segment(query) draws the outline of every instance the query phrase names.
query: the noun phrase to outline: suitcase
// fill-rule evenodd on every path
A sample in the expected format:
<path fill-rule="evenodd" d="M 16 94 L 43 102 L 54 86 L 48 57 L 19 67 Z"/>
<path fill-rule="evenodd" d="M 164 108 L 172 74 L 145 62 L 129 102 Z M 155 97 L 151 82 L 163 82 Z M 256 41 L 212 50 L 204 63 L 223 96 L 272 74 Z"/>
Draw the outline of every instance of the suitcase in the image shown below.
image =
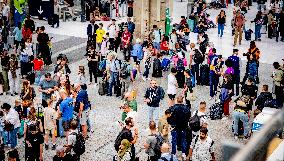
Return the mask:
<path fill-rule="evenodd" d="M 222 118 L 223 110 L 223 105 L 220 103 L 214 103 L 210 108 L 210 112 L 209 116 L 211 120 L 215 120 L 220 119 Z"/>
<path fill-rule="evenodd" d="M 251 38 L 252 30 L 250 29 L 246 31 L 245 32 L 245 38 L 247 41 L 251 40 Z"/>
<path fill-rule="evenodd" d="M 102 79 L 99 83 L 98 91 L 99 95 L 102 95 L 100 96 L 105 95 L 106 91 L 106 82 L 103 80 Z"/>
<path fill-rule="evenodd" d="M 201 65 L 200 68 L 200 82 L 201 80 L 200 84 L 202 85 L 209 86 L 209 74 L 210 70 L 208 65 Z"/>

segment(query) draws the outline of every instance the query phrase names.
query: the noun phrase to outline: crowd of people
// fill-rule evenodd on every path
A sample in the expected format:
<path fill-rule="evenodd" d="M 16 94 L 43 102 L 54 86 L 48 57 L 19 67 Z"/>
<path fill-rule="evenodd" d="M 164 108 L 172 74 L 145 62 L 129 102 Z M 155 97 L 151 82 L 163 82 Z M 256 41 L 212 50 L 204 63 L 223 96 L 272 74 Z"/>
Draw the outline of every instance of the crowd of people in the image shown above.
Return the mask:
<path fill-rule="evenodd" d="M 218 37 L 222 38 L 225 25 L 229 21 L 223 9 L 216 18 L 216 23 L 210 20 L 206 10 L 207 6 L 206 2 L 199 0 L 195 4 L 189 17 L 181 17 L 180 23 L 175 25 L 169 35 L 162 34 L 161 30 L 155 24 L 147 36 L 141 38 L 134 36 L 136 26 L 130 16 L 125 23 L 118 24 L 114 18 L 108 26 L 97 23 L 96 10 L 90 19 L 90 23 L 87 28 L 88 39 L 85 57 L 87 64 L 82 64 L 78 67 L 78 71 L 73 71 L 69 68 L 68 55 L 61 54 L 57 57 L 54 68 L 51 58 L 52 48 L 51 39 L 43 26 L 36 28 L 34 21 L 28 16 L 24 22 L 18 24 L 12 29 L 7 18 L 5 6 L 2 12 L 0 48 L 1 55 L 0 78 L 0 95 L 20 96 L 13 105 L 3 101 L 0 112 L 0 135 L 1 141 L 0 158 L 5 158 L 5 149 L 9 149 L 8 157 L 19 161 L 18 146 L 18 138 L 24 137 L 25 153 L 25 160 L 43 160 L 43 151 L 48 149 L 57 150 L 53 160 L 78 161 L 86 149 L 85 144 L 89 137 L 94 134 L 94 118 L 90 117 L 92 113 L 92 107 L 88 93 L 90 85 L 98 86 L 98 95 L 117 96 L 121 102 L 121 118 L 117 118 L 120 130 L 114 142 L 115 155 L 112 160 L 123 161 L 138 160 L 136 146 L 139 136 L 139 131 L 136 125 L 138 108 L 137 97 L 143 97 L 148 112 L 147 116 L 148 132 L 143 145 L 149 161 L 170 161 L 184 160 L 203 161 L 216 160 L 216 154 L 214 140 L 210 138 L 210 128 L 209 119 L 213 120 L 220 119 L 232 121 L 234 139 L 249 139 L 251 135 L 250 117 L 252 113 L 256 115 L 262 111 L 264 107 L 282 108 L 284 100 L 284 63 L 274 62 L 270 77 L 273 81 L 273 91 L 269 92 L 270 87 L 266 84 L 262 85 L 260 95 L 258 90 L 260 82 L 259 73 L 261 52 L 257 45 L 257 41 L 261 41 L 261 27 L 267 27 L 268 38 L 276 37 L 283 41 L 283 34 L 284 13 L 282 4 L 277 0 L 270 3 L 271 9 L 267 13 L 261 9 L 265 5 L 258 1 L 259 10 L 255 19 L 250 21 L 255 24 L 255 40 L 250 42 L 250 46 L 247 52 L 242 54 L 247 58 L 245 71 L 242 71 L 240 55 L 237 44 L 241 45 L 243 32 L 245 30 L 245 38 L 250 41 L 249 30 L 245 27 L 246 11 L 250 5 L 236 4 L 233 18 L 231 22 L 233 29 L 234 48 L 231 55 L 227 58 L 222 56 L 221 51 L 217 51 L 206 32 L 211 28 L 218 27 Z M 195 86 L 209 86 L 210 100 L 216 102 L 211 106 L 207 108 L 207 100 L 201 101 L 196 111 L 191 102 L 196 100 L 197 91 Z M 137 87 L 140 81 L 149 82 L 149 86 L 142 95 Z M 167 101 L 168 106 L 163 115 L 159 116 L 162 101 Z M 197 43 L 190 42 L 190 32 L 197 32 Z M 66 145 L 56 145 L 58 137 L 66 138 Z M 70 81 L 70 73 L 76 73 L 76 81 Z M 167 81 L 167 88 L 161 86 L 161 81 Z M 234 110 L 230 111 L 229 106 L 234 102 Z M 37 40 L 32 39 L 33 34 L 37 34 Z M 279 128 L 279 137 L 282 137 L 282 130 Z M 9 41 L 12 33 L 14 40 Z M 241 72 L 245 73 L 241 81 Z M 41 98 L 36 94 L 41 92 Z"/>

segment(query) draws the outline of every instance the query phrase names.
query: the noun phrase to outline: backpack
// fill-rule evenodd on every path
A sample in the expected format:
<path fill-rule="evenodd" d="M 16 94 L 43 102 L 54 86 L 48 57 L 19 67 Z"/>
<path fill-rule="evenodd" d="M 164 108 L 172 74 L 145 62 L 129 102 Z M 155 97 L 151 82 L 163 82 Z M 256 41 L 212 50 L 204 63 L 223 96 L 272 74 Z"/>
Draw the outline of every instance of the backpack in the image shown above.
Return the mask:
<path fill-rule="evenodd" d="M 102 71 L 106 69 L 106 60 L 103 60 L 99 62 L 99 70 Z"/>
<path fill-rule="evenodd" d="M 195 49 L 195 54 L 193 55 L 193 59 L 196 64 L 201 64 L 204 60 L 205 58 L 203 54 L 197 49 Z"/>
<path fill-rule="evenodd" d="M 162 101 L 163 97 L 164 99 L 165 93 L 162 87 L 158 87 L 159 93 L 160 91 L 160 97 Z"/>
<path fill-rule="evenodd" d="M 230 56 L 228 59 L 232 61 L 232 66 L 236 74 L 236 71 L 239 71 L 240 69 L 239 63 L 240 61 L 239 57 L 235 56 Z"/>
<path fill-rule="evenodd" d="M 124 135 L 127 130 L 128 132 L 128 129 L 123 128 L 123 129 L 119 134 L 116 139 L 114 145 L 115 150 L 118 151 L 119 149 L 120 144 L 121 146 L 121 141 L 126 138 L 123 138 Z"/>
<path fill-rule="evenodd" d="M 125 64 L 122 64 L 121 72 L 120 73 L 120 77 L 123 79 L 125 79 L 130 76 L 130 72 L 128 70 L 128 64 L 124 63 Z"/>
<path fill-rule="evenodd" d="M 73 151 L 78 155 L 82 155 L 85 151 L 85 140 L 82 134 L 82 133 L 77 134 L 77 133 L 74 132 L 69 135 L 74 135 L 76 136 L 76 140 L 74 145 L 73 146 Z"/>
<path fill-rule="evenodd" d="M 20 61 L 25 63 L 29 62 L 29 55 L 25 54 L 21 54 L 20 59 Z"/>
<path fill-rule="evenodd" d="M 183 71 L 185 69 L 183 59 L 178 58 L 177 65 L 176 67 L 178 71 Z"/>
<path fill-rule="evenodd" d="M 156 135 L 157 134 L 154 135 L 156 139 L 156 143 L 153 149 L 155 154 L 155 156 L 160 157 L 161 155 L 161 147 L 164 142 L 164 139 L 160 134 Z"/>
<path fill-rule="evenodd" d="M 189 123 L 190 128 L 195 132 L 199 131 L 201 129 L 201 125 L 200 118 L 204 116 L 200 116 L 196 115 L 198 114 L 198 111 L 196 111 L 196 113 L 190 118 Z"/>

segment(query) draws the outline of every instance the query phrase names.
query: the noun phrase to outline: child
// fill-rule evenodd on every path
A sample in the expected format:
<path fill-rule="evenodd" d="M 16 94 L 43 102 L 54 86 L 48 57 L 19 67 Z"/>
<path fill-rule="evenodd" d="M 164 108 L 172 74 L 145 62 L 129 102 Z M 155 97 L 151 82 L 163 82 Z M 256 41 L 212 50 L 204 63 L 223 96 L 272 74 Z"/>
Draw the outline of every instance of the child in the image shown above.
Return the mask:
<path fill-rule="evenodd" d="M 84 66 L 79 66 L 78 77 L 77 78 L 77 82 L 81 84 L 82 85 L 86 84 L 87 82 L 86 83 L 85 71 Z"/>
<path fill-rule="evenodd" d="M 55 150 L 56 146 L 56 138 L 55 134 L 56 128 L 56 112 L 51 105 L 52 105 L 53 101 L 54 100 L 48 100 L 48 107 L 44 109 L 44 121 L 45 137 L 45 148 L 47 151 L 49 147 L 48 143 L 50 132 L 52 136 L 52 144 L 53 142 L 52 150 Z"/>

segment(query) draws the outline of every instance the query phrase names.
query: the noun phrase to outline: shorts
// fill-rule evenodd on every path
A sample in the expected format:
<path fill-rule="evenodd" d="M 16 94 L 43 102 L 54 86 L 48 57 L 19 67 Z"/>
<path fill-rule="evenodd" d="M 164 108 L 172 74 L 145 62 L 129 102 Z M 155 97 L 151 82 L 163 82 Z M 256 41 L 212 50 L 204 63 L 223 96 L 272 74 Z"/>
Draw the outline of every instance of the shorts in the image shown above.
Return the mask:
<path fill-rule="evenodd" d="M 82 111 L 81 117 L 82 116 L 80 120 L 80 125 L 87 125 L 87 121 L 89 114 L 89 110 L 84 110 L 86 111 Z"/>
<path fill-rule="evenodd" d="M 51 135 L 49 134 L 54 135 L 55 133 L 55 128 L 51 129 L 45 129 L 45 135 Z"/>
<path fill-rule="evenodd" d="M 175 100 L 175 98 L 176 94 L 168 94 L 169 99 L 171 100 Z"/>
<path fill-rule="evenodd" d="M 64 120 L 66 121 L 62 121 L 62 125 L 65 132 L 68 131 L 69 131 L 70 127 L 71 120 Z"/>

